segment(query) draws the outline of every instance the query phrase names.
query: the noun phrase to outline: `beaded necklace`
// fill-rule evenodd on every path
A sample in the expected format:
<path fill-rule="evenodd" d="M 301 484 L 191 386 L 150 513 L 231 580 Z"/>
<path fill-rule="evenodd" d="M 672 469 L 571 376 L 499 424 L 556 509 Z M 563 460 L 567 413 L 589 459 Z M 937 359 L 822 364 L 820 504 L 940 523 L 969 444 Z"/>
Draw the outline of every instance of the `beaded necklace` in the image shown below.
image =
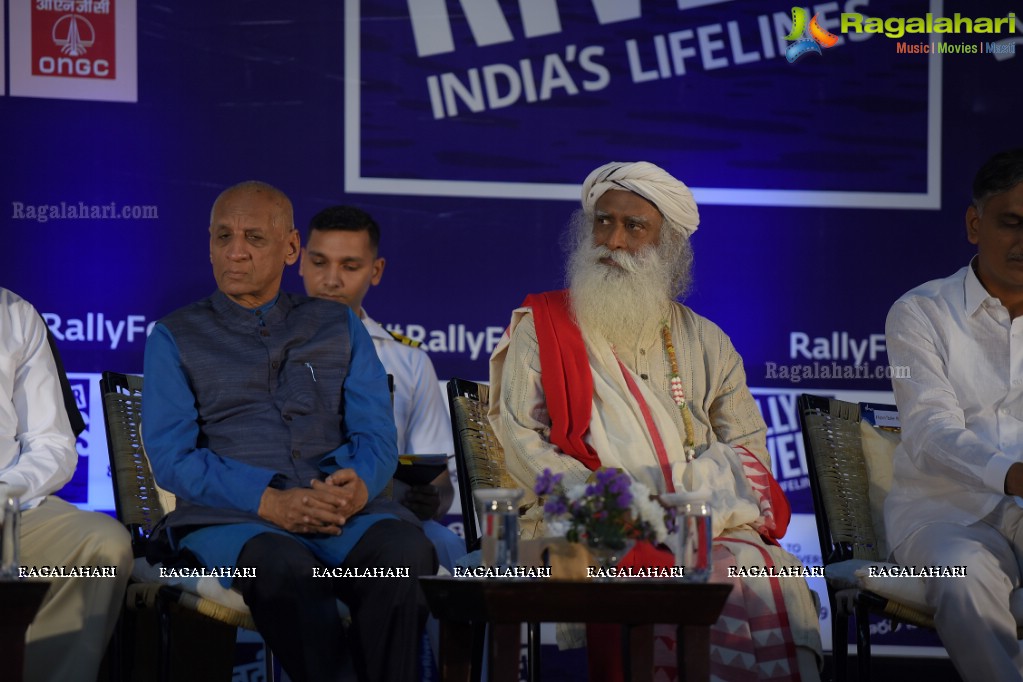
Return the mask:
<path fill-rule="evenodd" d="M 666 320 L 662 324 L 662 336 L 665 348 L 669 359 L 671 372 L 670 379 L 670 390 L 672 399 L 678 407 L 684 424 L 686 435 L 684 446 L 684 453 L 687 462 L 691 462 L 696 456 L 692 418 L 691 412 L 686 400 L 670 329 Z"/>

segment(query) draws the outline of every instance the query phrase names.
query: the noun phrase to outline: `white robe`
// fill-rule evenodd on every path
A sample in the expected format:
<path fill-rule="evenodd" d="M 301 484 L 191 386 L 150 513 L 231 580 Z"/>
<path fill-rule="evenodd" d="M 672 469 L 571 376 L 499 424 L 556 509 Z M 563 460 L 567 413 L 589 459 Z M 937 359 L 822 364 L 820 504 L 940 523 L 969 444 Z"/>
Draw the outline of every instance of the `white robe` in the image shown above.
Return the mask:
<path fill-rule="evenodd" d="M 666 449 L 676 490 L 682 491 L 703 484 L 713 489 L 712 510 L 715 536 L 734 537 L 763 545 L 752 525 L 759 516 L 759 508 L 730 445 L 743 445 L 769 469 L 770 461 L 766 446 L 766 426 L 748 389 L 740 356 L 720 328 L 681 304 L 673 303 L 667 316 L 686 397 L 691 410 L 697 459 L 687 465 L 683 449 L 685 429 L 681 414 L 670 393 L 670 365 L 661 334 L 661 320 L 653 320 L 644 327 L 635 346 L 613 348 L 604 339 L 583 334 L 594 384 L 593 411 L 586 441 L 599 456 L 604 466 L 621 468 L 655 492 L 666 492 L 666 485 L 645 420 L 622 375 L 622 364 L 638 385 Z M 550 424 L 542 386 L 538 344 L 530 308 L 514 310 L 509 330 L 491 357 L 490 421 L 504 449 L 508 470 L 524 490 L 531 491 L 538 475 L 546 469 L 563 474 L 566 487 L 585 481 L 591 472 L 580 462 L 549 442 Z M 781 584 L 795 644 L 821 653 L 817 605 L 804 579 L 782 579 Z M 739 566 L 764 566 L 759 549 L 739 543 L 726 542 Z M 524 538 L 542 535 L 542 506 L 535 505 L 522 517 Z M 764 546 L 777 566 L 800 566 L 798 559 L 779 547 Z M 751 578 L 756 583 L 767 583 L 765 579 Z"/>

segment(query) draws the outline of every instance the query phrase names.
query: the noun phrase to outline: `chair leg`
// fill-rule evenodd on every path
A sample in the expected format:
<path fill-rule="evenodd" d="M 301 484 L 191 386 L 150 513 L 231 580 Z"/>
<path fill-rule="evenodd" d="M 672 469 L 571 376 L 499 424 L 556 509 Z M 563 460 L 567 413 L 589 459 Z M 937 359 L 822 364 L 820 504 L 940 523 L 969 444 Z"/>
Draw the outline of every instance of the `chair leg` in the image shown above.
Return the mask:
<path fill-rule="evenodd" d="M 484 661 L 486 653 L 488 628 L 485 624 L 472 623 L 471 649 L 471 663 L 470 665 L 472 682 L 479 682 L 484 679 Z"/>
<path fill-rule="evenodd" d="M 848 621 L 849 615 L 844 609 L 840 610 L 837 607 L 837 601 L 829 592 L 829 598 L 831 609 L 832 637 L 832 643 L 834 678 L 836 682 L 846 682 L 847 678 L 848 652 Z"/>
<path fill-rule="evenodd" d="M 267 682 L 275 682 L 273 655 L 271 650 L 264 640 L 265 677 Z"/>
<path fill-rule="evenodd" d="M 171 619 L 169 606 L 163 598 L 157 598 L 157 614 L 159 629 L 159 641 L 157 655 L 157 671 L 159 682 L 168 682 L 172 679 L 171 670 L 172 659 L 171 650 Z"/>
<path fill-rule="evenodd" d="M 527 665 L 528 669 L 527 678 L 530 682 L 539 682 L 540 678 L 540 656 L 541 644 L 540 623 L 529 623 L 527 630 Z"/>
<path fill-rule="evenodd" d="M 869 613 L 865 605 L 861 604 L 858 598 L 855 601 L 857 636 L 857 657 L 858 677 L 861 682 L 868 682 L 870 679 L 870 659 L 871 655 L 870 626 Z"/>
<path fill-rule="evenodd" d="M 107 669 L 107 678 L 109 682 L 119 682 L 122 678 L 122 657 L 124 649 L 123 642 L 125 627 L 126 607 L 122 604 L 121 611 L 105 653 Z"/>

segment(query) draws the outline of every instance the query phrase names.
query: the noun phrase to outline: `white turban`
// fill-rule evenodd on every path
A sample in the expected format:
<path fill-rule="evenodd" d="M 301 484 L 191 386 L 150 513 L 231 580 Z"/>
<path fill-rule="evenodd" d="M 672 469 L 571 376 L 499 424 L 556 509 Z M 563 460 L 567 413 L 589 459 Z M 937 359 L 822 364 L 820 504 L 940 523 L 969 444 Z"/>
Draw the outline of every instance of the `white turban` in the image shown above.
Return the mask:
<path fill-rule="evenodd" d="M 602 166 L 591 172 L 584 182 L 582 192 L 582 204 L 588 215 L 593 213 L 595 203 L 606 191 L 614 189 L 630 191 L 652 203 L 666 220 L 666 224 L 688 237 L 697 229 L 699 218 L 697 206 L 689 188 L 660 167 L 648 162 L 613 162 Z"/>

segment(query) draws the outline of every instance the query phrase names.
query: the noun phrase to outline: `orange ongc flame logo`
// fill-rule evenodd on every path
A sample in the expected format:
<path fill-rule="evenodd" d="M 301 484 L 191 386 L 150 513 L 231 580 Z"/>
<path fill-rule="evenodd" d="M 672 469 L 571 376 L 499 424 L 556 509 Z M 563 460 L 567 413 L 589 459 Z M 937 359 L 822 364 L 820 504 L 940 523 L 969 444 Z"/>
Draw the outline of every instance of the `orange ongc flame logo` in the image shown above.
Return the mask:
<path fill-rule="evenodd" d="M 792 7 L 793 26 L 791 32 L 786 36 L 786 40 L 794 42 L 788 48 L 786 52 L 787 60 L 791 63 L 808 53 L 812 52 L 822 54 L 821 47 L 832 48 L 840 38 L 820 26 L 816 13 L 808 23 L 808 11 L 801 7 Z"/>

